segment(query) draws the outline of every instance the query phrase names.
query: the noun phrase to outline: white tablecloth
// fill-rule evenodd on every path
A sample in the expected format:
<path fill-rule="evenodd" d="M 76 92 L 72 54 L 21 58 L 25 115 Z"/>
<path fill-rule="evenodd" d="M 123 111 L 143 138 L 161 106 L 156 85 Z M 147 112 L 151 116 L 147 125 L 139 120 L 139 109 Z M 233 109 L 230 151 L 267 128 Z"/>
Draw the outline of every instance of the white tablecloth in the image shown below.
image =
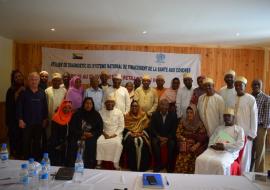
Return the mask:
<path fill-rule="evenodd" d="M 93 190 L 91 189 L 106 190 L 121 189 L 128 188 L 128 190 L 133 190 L 142 189 L 142 172 L 116 171 L 107 170 L 103 170 L 85 169 L 83 178 L 82 183 L 74 183 L 71 181 L 66 181 L 50 180 L 50 189 L 59 190 L 61 189 L 66 190 L 74 189 L 83 190 Z M 243 176 L 231 176 L 209 175 L 198 175 L 178 174 L 174 174 L 162 173 L 163 179 L 166 175 L 167 180 L 169 181 L 169 185 L 165 185 L 165 189 L 180 190 L 248 190 L 259 190 L 258 186 L 254 185 L 249 179 Z M 0 183 L 0 189 L 7 190 L 18 190 L 23 187 L 21 184 L 5 185 L 6 186 L 1 185 L 12 182 L 18 182 L 19 179 L 20 165 L 26 161 L 9 160 L 8 167 L 4 168 L 0 168 Z M 55 173 L 58 169 L 58 167 L 51 167 L 51 173 Z M 5 180 L 1 180 L 1 179 L 9 177 L 13 179 Z"/>

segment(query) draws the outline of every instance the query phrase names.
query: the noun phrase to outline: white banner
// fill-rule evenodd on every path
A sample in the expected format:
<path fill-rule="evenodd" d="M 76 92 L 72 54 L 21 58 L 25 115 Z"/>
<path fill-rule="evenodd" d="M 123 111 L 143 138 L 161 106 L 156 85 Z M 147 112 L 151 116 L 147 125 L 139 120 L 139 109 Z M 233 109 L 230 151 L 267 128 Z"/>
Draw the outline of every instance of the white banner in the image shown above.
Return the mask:
<path fill-rule="evenodd" d="M 192 74 L 195 86 L 196 84 L 196 79 L 200 74 L 201 63 L 199 54 L 182 54 L 168 53 L 146 52 L 131 51 L 109 50 L 73 50 L 50 48 L 42 48 L 42 70 L 46 70 L 51 74 L 55 72 L 63 73 L 68 72 L 74 75 L 78 75 L 82 78 L 82 83 L 87 84 L 89 83 L 89 79 L 91 75 L 98 75 L 102 70 L 106 70 L 111 76 L 117 73 L 121 73 L 123 78 L 122 85 L 126 84 L 127 81 L 132 81 L 137 77 L 141 77 L 145 74 L 149 74 L 152 79 L 152 86 L 155 81 L 155 77 L 159 74 L 162 74 L 165 78 L 165 87 L 170 87 L 171 80 L 175 77 L 178 77 L 182 81 L 182 74 L 187 72 Z M 181 87 L 183 84 L 181 81 Z"/>

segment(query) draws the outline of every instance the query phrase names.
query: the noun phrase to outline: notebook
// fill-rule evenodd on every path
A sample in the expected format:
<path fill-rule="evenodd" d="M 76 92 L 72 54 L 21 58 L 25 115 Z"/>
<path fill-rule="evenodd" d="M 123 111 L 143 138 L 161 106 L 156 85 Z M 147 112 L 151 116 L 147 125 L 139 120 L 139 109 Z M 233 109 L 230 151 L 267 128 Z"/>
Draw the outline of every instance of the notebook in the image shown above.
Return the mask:
<path fill-rule="evenodd" d="M 55 179 L 58 180 L 72 180 L 74 173 L 74 168 L 59 168 L 55 176 Z"/>
<path fill-rule="evenodd" d="M 143 188 L 147 188 L 162 189 L 164 188 L 164 186 L 161 174 L 148 173 L 148 175 L 146 172 L 145 175 L 144 173 L 142 177 L 143 183 Z"/>

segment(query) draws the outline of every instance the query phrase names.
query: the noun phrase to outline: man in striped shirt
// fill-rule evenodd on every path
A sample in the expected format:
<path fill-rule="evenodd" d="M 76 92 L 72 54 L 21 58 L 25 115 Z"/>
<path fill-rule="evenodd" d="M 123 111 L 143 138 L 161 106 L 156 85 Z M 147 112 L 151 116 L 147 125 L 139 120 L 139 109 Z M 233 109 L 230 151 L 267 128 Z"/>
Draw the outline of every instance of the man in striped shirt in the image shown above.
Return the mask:
<path fill-rule="evenodd" d="M 270 127 L 270 97 L 263 92 L 262 91 L 262 81 L 258 79 L 252 81 L 252 95 L 255 97 L 258 108 L 258 123 L 257 136 L 254 141 L 254 153 L 253 157 L 255 158 L 254 163 L 255 161 L 255 172 L 264 172 L 265 166 L 265 145 L 267 133 L 267 129 L 269 129 Z"/>

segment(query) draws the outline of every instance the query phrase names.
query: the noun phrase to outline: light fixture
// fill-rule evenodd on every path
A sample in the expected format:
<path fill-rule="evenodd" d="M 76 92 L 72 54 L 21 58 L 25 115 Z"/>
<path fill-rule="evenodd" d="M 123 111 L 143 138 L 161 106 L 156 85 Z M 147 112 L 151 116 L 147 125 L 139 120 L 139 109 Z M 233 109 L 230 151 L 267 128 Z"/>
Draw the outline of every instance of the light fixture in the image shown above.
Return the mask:
<path fill-rule="evenodd" d="M 241 35 L 240 34 L 238 31 L 236 34 L 237 37 Z"/>
<path fill-rule="evenodd" d="M 143 34 L 147 34 L 147 31 L 145 30 L 141 33 Z"/>
<path fill-rule="evenodd" d="M 55 28 L 51 28 L 50 30 L 54 32 L 55 30 Z"/>

